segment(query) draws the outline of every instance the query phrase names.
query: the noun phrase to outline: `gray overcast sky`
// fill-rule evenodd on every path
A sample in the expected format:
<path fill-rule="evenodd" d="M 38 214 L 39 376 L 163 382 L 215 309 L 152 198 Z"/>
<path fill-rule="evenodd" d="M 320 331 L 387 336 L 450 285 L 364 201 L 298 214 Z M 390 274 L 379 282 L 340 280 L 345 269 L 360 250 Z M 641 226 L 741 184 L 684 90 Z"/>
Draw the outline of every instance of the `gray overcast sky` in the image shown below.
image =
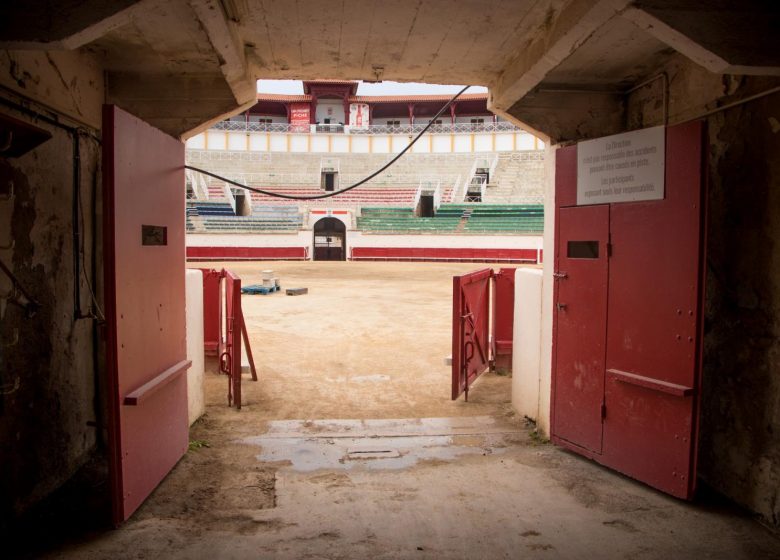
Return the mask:
<path fill-rule="evenodd" d="M 464 86 L 452 85 L 437 85 L 417 83 L 401 83 L 388 81 L 380 83 L 360 83 L 358 90 L 358 95 L 391 95 L 414 94 L 455 94 Z M 258 92 L 266 93 L 303 94 L 302 82 L 298 80 L 258 80 Z M 466 93 L 481 93 L 486 92 L 487 88 L 480 86 L 472 86 Z"/>

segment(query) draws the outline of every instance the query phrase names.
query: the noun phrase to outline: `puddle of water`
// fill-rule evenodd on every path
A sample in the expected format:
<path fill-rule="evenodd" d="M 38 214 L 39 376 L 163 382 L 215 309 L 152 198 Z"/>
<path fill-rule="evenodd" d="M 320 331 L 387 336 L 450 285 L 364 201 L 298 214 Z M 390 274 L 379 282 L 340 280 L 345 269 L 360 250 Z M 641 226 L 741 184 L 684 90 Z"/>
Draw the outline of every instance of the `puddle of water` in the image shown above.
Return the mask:
<path fill-rule="evenodd" d="M 446 418 L 399 420 L 352 420 L 284 421 L 272 422 L 265 435 L 243 439 L 243 442 L 261 447 L 258 460 L 269 462 L 289 462 L 294 471 L 313 471 L 323 469 L 404 469 L 426 460 L 450 461 L 465 455 L 499 454 L 505 452 L 504 431 L 497 431 L 494 419 L 485 417 L 466 419 Z M 476 430 L 481 428 L 493 433 L 462 433 L 466 427 Z"/>

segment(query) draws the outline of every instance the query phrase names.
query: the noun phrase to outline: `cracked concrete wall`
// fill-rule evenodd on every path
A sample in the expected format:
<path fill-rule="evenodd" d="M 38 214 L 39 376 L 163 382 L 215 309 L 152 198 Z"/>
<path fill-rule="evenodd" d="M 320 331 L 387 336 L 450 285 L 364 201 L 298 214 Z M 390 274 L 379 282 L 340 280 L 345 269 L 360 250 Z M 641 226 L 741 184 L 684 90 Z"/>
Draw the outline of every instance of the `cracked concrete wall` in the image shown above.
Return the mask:
<path fill-rule="evenodd" d="M 42 307 L 30 318 L 21 307 L 10 303 L 0 304 L 0 478 L 0 532 L 15 517 L 58 488 L 96 453 L 101 412 L 97 371 L 99 363 L 97 320 L 74 318 L 73 282 L 81 282 L 81 311 L 88 312 L 93 304 L 85 278 L 100 293 L 101 262 L 94 259 L 100 252 L 100 146 L 94 138 L 80 138 L 83 247 L 83 270 L 74 275 L 72 234 L 73 140 L 69 132 L 29 117 L 2 102 L 36 102 L 29 106 L 74 126 L 99 128 L 103 88 L 102 72 L 77 53 L 20 53 L 0 51 L 0 112 L 51 131 L 52 138 L 19 158 L 0 158 L 0 198 L 9 195 L 13 183 L 13 196 L 0 205 L 0 236 L 11 237 L 13 249 L 0 250 L 0 257 Z M 5 293 L 11 283 L 0 273 L 0 293 Z"/>
<path fill-rule="evenodd" d="M 706 117 L 708 134 L 708 197 L 707 264 L 704 355 L 699 462 L 699 475 L 707 484 L 758 514 L 773 528 L 780 528 L 780 331 L 780 171 L 780 92 Z M 778 86 L 778 80 L 715 75 L 678 56 L 662 69 L 669 77 L 668 111 L 670 124 L 695 117 L 730 102 Z M 629 100 L 628 127 L 633 128 L 662 124 L 664 105 L 662 78 L 637 91 Z"/>

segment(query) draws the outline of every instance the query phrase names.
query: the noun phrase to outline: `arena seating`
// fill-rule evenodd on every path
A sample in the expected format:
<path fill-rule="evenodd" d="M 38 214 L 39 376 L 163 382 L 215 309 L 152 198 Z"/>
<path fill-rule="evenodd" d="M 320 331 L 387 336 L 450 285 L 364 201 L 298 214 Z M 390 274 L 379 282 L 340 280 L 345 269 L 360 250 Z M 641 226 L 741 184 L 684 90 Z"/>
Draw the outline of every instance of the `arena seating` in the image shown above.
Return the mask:
<path fill-rule="evenodd" d="M 357 229 L 368 232 L 425 233 L 539 233 L 543 231 L 544 214 L 542 205 L 525 205 L 447 204 L 441 206 L 433 218 L 416 217 L 410 208 L 379 208 L 363 207 L 362 216 L 357 219 Z"/>
<path fill-rule="evenodd" d="M 437 216 L 460 216 L 464 218 L 463 233 L 542 233 L 544 224 L 544 210 L 543 205 L 503 205 L 481 204 L 465 205 L 450 204 L 441 206 L 437 212 Z"/>
<path fill-rule="evenodd" d="M 194 200 L 196 201 L 188 201 L 187 206 L 187 216 L 234 216 L 235 212 L 229 202 L 218 202 Z"/>
<path fill-rule="evenodd" d="M 357 228 L 362 231 L 371 232 L 416 233 L 454 233 L 461 221 L 460 216 L 431 217 L 430 218 L 416 217 L 410 208 L 379 208 L 363 207 L 361 216 L 357 218 Z"/>

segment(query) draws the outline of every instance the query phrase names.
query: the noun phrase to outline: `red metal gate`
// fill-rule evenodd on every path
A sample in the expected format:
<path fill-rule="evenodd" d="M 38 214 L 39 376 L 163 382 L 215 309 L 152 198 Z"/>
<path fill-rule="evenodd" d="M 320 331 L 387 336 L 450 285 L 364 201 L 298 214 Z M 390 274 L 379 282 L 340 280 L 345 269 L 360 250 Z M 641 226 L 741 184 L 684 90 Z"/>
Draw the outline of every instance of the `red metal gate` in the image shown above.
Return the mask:
<path fill-rule="evenodd" d="M 204 350 L 206 354 L 218 356 L 220 372 L 228 376 L 228 405 L 241 409 L 242 403 L 241 383 L 243 370 L 242 363 L 242 339 L 247 356 L 252 380 L 257 382 L 258 378 L 241 305 L 241 279 L 234 273 L 228 270 L 201 269 L 203 274 L 204 298 Z"/>
<path fill-rule="evenodd" d="M 611 245 L 607 264 L 590 263 L 601 268 L 595 279 L 566 260 L 570 222 L 579 220 L 576 205 L 577 146 L 559 149 L 556 155 L 557 252 L 556 257 L 556 302 L 561 310 L 554 315 L 552 438 L 555 442 L 675 496 L 690 499 L 695 489 L 701 365 L 704 251 L 703 125 L 697 121 L 666 129 L 665 199 L 656 201 L 614 203 L 598 219 L 582 218 L 583 231 L 575 233 L 578 241 L 603 240 L 606 221 Z M 576 379 L 571 377 L 585 359 L 592 374 L 603 345 L 603 406 L 596 410 L 589 404 L 568 406 L 577 388 Z M 592 295 L 582 283 L 603 282 L 603 266 L 608 267 L 606 289 L 597 297 L 606 297 L 606 322 L 598 315 L 590 321 L 579 321 L 580 330 L 575 333 L 564 322 Z M 573 427 L 581 423 L 595 428 L 578 434 Z"/>
<path fill-rule="evenodd" d="M 511 371 L 512 365 L 513 331 L 514 313 L 515 268 L 502 268 L 493 275 L 493 289 L 492 338 L 493 366 L 498 371 Z"/>
<path fill-rule="evenodd" d="M 493 273 L 491 269 L 484 269 L 461 276 L 454 276 L 453 281 L 452 391 L 452 400 L 457 399 L 463 392 L 468 400 L 469 385 L 490 367 L 490 341 L 489 337 L 490 317 L 490 284 Z"/>
<path fill-rule="evenodd" d="M 217 356 L 221 354 L 221 319 L 222 309 L 221 284 L 223 276 L 223 272 L 212 269 L 200 269 L 203 275 L 204 313 L 204 349 L 206 355 Z"/>
<path fill-rule="evenodd" d="M 184 144 L 114 106 L 105 106 L 103 111 L 104 259 L 107 338 L 106 354 L 109 420 L 110 479 L 112 492 L 112 519 L 116 525 L 128 519 L 184 454 L 188 445 L 188 410 L 186 372 L 191 363 L 186 360 L 185 329 L 184 157 Z"/>
<path fill-rule="evenodd" d="M 241 334 L 243 318 L 241 310 L 241 279 L 230 271 L 224 271 L 225 285 L 225 322 L 224 326 L 225 340 L 224 349 L 221 349 L 220 360 L 220 370 L 229 377 L 228 390 L 228 402 L 229 406 L 235 405 L 237 409 L 241 409 Z"/>

